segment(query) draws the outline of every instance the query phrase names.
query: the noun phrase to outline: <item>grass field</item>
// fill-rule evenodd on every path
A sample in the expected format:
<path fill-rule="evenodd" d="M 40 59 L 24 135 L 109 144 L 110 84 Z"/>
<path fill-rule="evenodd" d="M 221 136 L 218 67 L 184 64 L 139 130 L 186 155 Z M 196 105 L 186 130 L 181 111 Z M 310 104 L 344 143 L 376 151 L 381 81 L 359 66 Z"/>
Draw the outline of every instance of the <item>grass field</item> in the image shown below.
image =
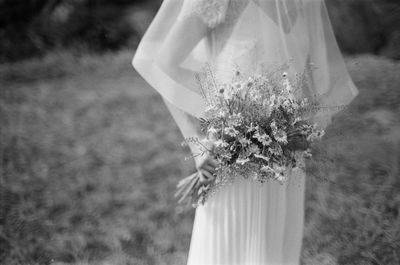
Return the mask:
<path fill-rule="evenodd" d="M 185 265 L 189 248 L 194 211 L 182 211 L 176 208 L 173 195 L 178 179 L 191 173 L 194 167 L 192 161 L 185 161 L 184 157 L 189 155 L 188 149 L 181 146 L 182 137 L 158 94 L 136 74 L 130 64 L 133 51 L 123 51 L 113 54 L 76 56 L 69 52 L 51 54 L 42 59 L 0 66 L 1 171 L 0 186 L 0 264 L 11 265 L 73 264 L 90 265 Z M 347 59 L 348 68 L 360 92 L 350 108 L 336 116 L 323 141 L 314 148 L 315 158 L 308 166 L 305 237 L 303 243 L 302 264 L 307 265 L 335 264 L 346 265 L 390 265 L 400 264 L 400 119 L 400 64 L 376 57 L 364 56 Z"/>

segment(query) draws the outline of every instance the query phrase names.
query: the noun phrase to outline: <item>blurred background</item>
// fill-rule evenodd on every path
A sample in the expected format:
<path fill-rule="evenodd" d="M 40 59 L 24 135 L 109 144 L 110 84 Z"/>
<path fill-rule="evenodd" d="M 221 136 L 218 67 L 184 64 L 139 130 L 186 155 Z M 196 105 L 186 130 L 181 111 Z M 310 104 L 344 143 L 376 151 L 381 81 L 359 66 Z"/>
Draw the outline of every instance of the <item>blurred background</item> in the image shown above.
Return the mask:
<path fill-rule="evenodd" d="M 159 8 L 162 0 L 0 0 L 0 265 L 82 264 L 119 265 L 186 264 L 194 215 L 194 210 L 176 208 L 176 201 L 173 197 L 177 181 L 194 170 L 193 161 L 183 159 L 189 155 L 189 149 L 180 145 L 183 139 L 158 94 L 141 79 L 131 66 L 131 60 L 141 37 Z M 315 156 L 308 166 L 305 234 L 303 243 L 302 264 L 385 265 L 400 264 L 400 101 L 400 2 L 396 0 L 326 0 L 327 5 L 338 42 L 345 56 L 348 69 L 360 92 L 349 108 L 339 113 L 328 128 L 324 140 L 314 147 Z"/>

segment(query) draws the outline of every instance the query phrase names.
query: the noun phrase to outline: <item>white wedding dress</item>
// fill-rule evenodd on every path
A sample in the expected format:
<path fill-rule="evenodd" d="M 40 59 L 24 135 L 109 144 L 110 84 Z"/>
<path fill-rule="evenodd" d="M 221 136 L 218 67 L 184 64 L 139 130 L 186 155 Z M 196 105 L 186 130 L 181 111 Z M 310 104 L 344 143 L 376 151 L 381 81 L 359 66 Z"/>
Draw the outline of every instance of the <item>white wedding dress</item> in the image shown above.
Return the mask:
<path fill-rule="evenodd" d="M 201 116 L 203 109 L 201 96 L 186 88 L 177 80 L 168 76 L 156 63 L 159 49 L 168 34 L 168 27 L 191 16 L 198 16 L 211 29 L 205 38 L 201 40 L 182 64 L 186 69 L 197 70 L 206 63 L 211 66 L 217 80 L 229 82 L 237 69 L 246 75 L 252 75 L 261 70 L 261 66 L 266 67 L 287 62 L 291 58 L 293 63 L 288 74 L 304 71 L 306 64 L 311 62 L 317 64 L 318 70 L 310 76 L 311 90 L 303 90 L 305 97 L 314 93 L 327 96 L 325 103 L 347 105 L 358 93 L 347 72 L 332 32 L 323 0 L 164 0 L 163 4 L 139 46 L 132 64 L 138 71 L 163 97 L 185 137 L 190 137 L 190 120 L 177 112 L 188 113 L 194 116 Z M 289 173 L 289 182 L 282 185 L 274 181 L 268 181 L 263 184 L 239 177 L 231 184 L 223 187 L 204 204 L 197 207 L 193 226 L 187 265 L 300 265 L 304 222 L 305 174 L 302 169 L 295 169 Z M 335 113 L 335 109 L 330 113 L 325 112 L 326 121 Z"/>
<path fill-rule="evenodd" d="M 286 264 L 295 265 L 299 264 L 302 244 L 304 215 L 305 173 L 297 168 L 290 176 L 290 182 L 282 185 L 274 181 L 269 181 L 263 184 L 242 178 L 236 178 L 232 184 L 223 188 L 214 195 L 202 206 L 196 208 L 187 265 L 275 265 Z M 257 71 L 259 64 L 256 63 L 260 53 L 268 52 L 267 58 L 276 63 L 281 62 L 279 42 L 268 42 L 269 47 L 262 49 L 257 37 L 244 32 L 248 36 L 232 40 L 225 44 L 227 35 L 232 39 L 232 21 L 238 17 L 237 13 L 242 12 L 244 0 L 233 0 L 224 14 L 224 19 L 230 22 L 221 25 L 210 34 L 207 41 L 212 44 L 209 48 L 214 60 L 211 64 L 218 80 L 229 82 L 236 68 L 247 75 Z M 200 8 L 202 0 L 188 7 L 183 13 L 197 12 L 205 22 L 211 25 L 220 14 L 210 14 L 206 8 Z M 246 12 L 250 14 L 251 7 L 247 6 Z M 235 31 L 241 26 L 236 25 Z M 272 27 L 270 30 L 279 30 Z M 247 15 L 241 13 L 242 17 Z M 270 25 L 274 25 L 271 20 Z M 218 9 L 215 5 L 214 10 Z"/>
<path fill-rule="evenodd" d="M 216 265 L 248 265 L 299 264 L 302 243 L 304 216 L 305 175 L 301 170 L 297 170 L 292 173 L 292 178 L 288 184 L 282 185 L 276 182 L 272 181 L 261 184 L 238 177 L 231 185 L 224 187 L 206 202 L 205 206 L 199 206 L 196 210 L 187 265 L 201 265 L 205 264 Z"/>

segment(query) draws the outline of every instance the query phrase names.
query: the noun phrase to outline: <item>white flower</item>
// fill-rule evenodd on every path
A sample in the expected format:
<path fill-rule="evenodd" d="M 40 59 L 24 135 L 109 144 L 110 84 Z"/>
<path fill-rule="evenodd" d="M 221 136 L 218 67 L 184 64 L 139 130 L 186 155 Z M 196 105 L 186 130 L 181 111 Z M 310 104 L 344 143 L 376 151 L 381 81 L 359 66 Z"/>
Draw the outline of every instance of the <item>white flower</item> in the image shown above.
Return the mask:
<path fill-rule="evenodd" d="M 257 126 L 254 127 L 252 122 L 250 125 L 250 127 L 248 127 L 247 132 L 252 132 L 256 130 L 258 130 L 259 127 Z"/>
<path fill-rule="evenodd" d="M 243 165 L 251 160 L 248 158 L 244 159 L 237 159 L 236 162 L 237 163 L 241 165 Z"/>
<path fill-rule="evenodd" d="M 221 139 L 220 139 L 216 141 L 214 141 L 215 146 L 218 147 L 225 147 L 229 146 L 229 144 Z"/>
<path fill-rule="evenodd" d="M 294 108 L 293 104 L 289 98 L 287 98 L 283 101 L 282 105 L 285 109 L 291 112 L 292 112 L 292 111 Z"/>
<path fill-rule="evenodd" d="M 282 183 L 286 181 L 287 179 L 286 174 L 285 176 L 286 167 L 277 165 L 278 164 L 274 164 L 273 167 L 274 172 L 275 174 L 274 178 L 280 182 Z"/>
<path fill-rule="evenodd" d="M 233 137 L 237 136 L 239 134 L 239 130 L 238 132 L 234 127 L 227 127 L 224 129 L 224 133 Z"/>
<path fill-rule="evenodd" d="M 252 142 L 250 140 L 244 137 L 240 137 L 239 140 L 240 143 L 244 146 L 246 146 L 250 144 Z"/>
<path fill-rule="evenodd" d="M 229 100 L 232 99 L 232 98 L 234 94 L 233 88 L 232 87 L 228 87 L 224 90 L 223 95 L 225 100 Z"/>
<path fill-rule="evenodd" d="M 221 109 L 218 114 L 219 117 L 224 118 L 226 117 L 228 113 L 224 110 L 222 109 Z"/>
<path fill-rule="evenodd" d="M 275 175 L 275 179 L 282 184 L 286 182 L 287 180 L 287 176 L 277 173 Z"/>
<path fill-rule="evenodd" d="M 274 133 L 274 137 L 277 141 L 281 143 L 286 144 L 288 143 L 287 139 L 287 135 L 284 130 L 279 130 Z"/>
<path fill-rule="evenodd" d="M 254 134 L 254 136 L 253 137 L 257 139 L 259 141 L 265 146 L 269 146 L 271 144 L 272 140 L 269 135 L 268 135 L 264 133 L 261 136 L 258 131 Z"/>
<path fill-rule="evenodd" d="M 274 134 L 276 133 L 278 129 L 276 123 L 276 122 L 277 121 L 273 120 L 270 125 L 271 128 Z"/>
<path fill-rule="evenodd" d="M 261 172 L 262 171 L 266 173 L 275 173 L 273 169 L 269 166 L 262 166 L 261 168 Z"/>
<path fill-rule="evenodd" d="M 207 134 L 208 138 L 212 141 L 216 141 L 218 138 L 218 130 L 213 127 L 212 127 L 208 129 L 208 133 Z"/>
<path fill-rule="evenodd" d="M 248 152 L 251 154 L 255 154 L 255 155 L 259 154 L 260 150 L 258 146 L 254 144 L 251 144 L 249 147 Z"/>
<path fill-rule="evenodd" d="M 277 99 L 277 105 L 279 106 L 283 104 L 286 99 L 284 96 L 280 95 L 279 95 Z"/>
<path fill-rule="evenodd" d="M 307 106 L 308 106 L 309 103 L 307 98 L 304 98 L 300 103 L 301 108 L 303 108 Z"/>
<path fill-rule="evenodd" d="M 282 147 L 278 144 L 275 145 L 271 148 L 270 146 L 268 149 L 269 152 L 274 155 L 278 155 L 278 156 L 282 154 L 283 152 L 282 148 L 280 148 Z"/>

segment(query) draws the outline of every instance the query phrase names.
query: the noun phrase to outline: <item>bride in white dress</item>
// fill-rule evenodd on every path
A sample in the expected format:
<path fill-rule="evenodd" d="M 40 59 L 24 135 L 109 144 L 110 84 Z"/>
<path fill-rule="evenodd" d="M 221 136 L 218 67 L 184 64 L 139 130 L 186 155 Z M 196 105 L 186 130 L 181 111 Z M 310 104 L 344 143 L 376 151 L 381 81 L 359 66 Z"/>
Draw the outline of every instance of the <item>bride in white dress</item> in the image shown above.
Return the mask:
<path fill-rule="evenodd" d="M 291 60 L 290 76 L 302 72 L 310 62 L 315 65 L 317 69 L 309 73 L 308 88 L 303 90 L 303 97 L 312 97 L 322 104 L 331 106 L 313 117 L 321 127 L 326 127 L 331 121 L 331 116 L 351 102 L 358 92 L 347 72 L 333 33 L 323 0 L 164 0 L 160 9 L 142 40 L 133 59 L 133 65 L 146 81 L 160 93 L 184 136 L 204 138 L 199 131 L 197 118 L 203 116 L 204 104 L 195 75 L 202 74 L 202 68 L 206 64 L 210 66 L 218 80 L 229 82 L 237 68 L 243 75 L 252 75 L 260 71 L 262 66 L 266 67 L 285 63 Z M 238 177 L 231 185 L 224 187 L 196 210 L 187 265 L 261 265 L 286 264 L 295 265 L 300 263 L 304 221 L 305 173 L 298 169 L 291 171 L 290 181 L 284 185 L 271 181 L 261 184 Z M 197 170 L 202 173 L 203 182 L 211 181 L 216 164 L 210 156 L 204 155 L 195 159 Z M 193 153 L 199 153 L 195 146 L 190 146 Z"/>

